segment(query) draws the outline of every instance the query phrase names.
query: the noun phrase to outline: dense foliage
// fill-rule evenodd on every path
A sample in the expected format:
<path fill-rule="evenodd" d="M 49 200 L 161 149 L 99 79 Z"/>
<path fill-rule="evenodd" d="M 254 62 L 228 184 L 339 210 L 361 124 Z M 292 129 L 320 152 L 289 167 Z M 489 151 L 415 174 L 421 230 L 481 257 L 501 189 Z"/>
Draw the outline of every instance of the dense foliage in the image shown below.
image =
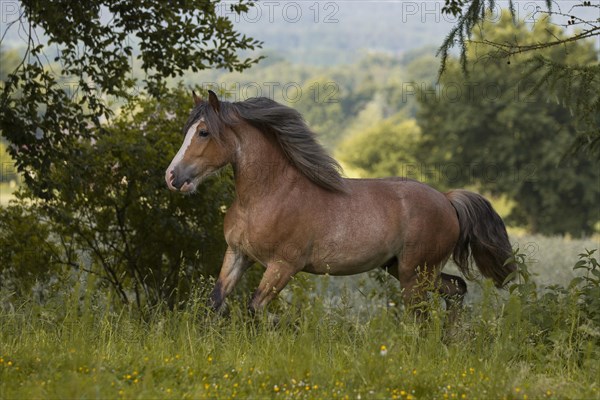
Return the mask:
<path fill-rule="evenodd" d="M 527 226 L 534 231 L 547 234 L 568 233 L 579 235 L 591 233 L 599 219 L 597 206 L 600 202 L 600 189 L 597 184 L 600 172 L 596 161 L 583 156 L 564 158 L 565 150 L 571 143 L 579 126 L 578 118 L 562 103 L 553 99 L 553 91 L 542 88 L 532 91 L 540 75 L 523 76 L 527 68 L 517 57 L 509 64 L 488 55 L 489 49 L 474 46 L 469 50 L 472 57 L 479 56 L 469 68 L 469 76 L 464 76 L 455 63 L 450 62 L 448 69 L 441 79 L 440 96 L 420 96 L 421 107 L 418 119 L 424 133 L 422 153 L 429 160 L 446 163 L 459 167 L 454 185 L 476 184 L 482 189 L 497 194 L 505 194 L 517 203 L 510 217 L 513 222 Z M 561 34 L 557 28 L 541 23 L 530 33 L 524 25 L 511 30 L 512 22 L 507 17 L 494 34 L 487 32 L 490 40 L 503 41 L 518 35 L 522 43 L 539 42 Z M 596 58 L 595 51 L 590 43 L 572 43 L 565 52 L 563 48 L 548 49 L 545 55 L 550 59 L 559 62 L 573 61 L 582 64 L 594 62 Z"/>
<path fill-rule="evenodd" d="M 518 2 L 508 0 L 508 12 L 496 24 L 490 23 L 497 4 L 495 0 L 446 0 L 442 11 L 457 18 L 456 23 L 439 48 L 438 53 L 441 57 L 440 75 L 445 71 L 453 47 L 458 46 L 460 50 L 460 62 L 464 74 L 468 74 L 468 66 L 475 58 L 469 47 L 481 45 L 493 50 L 488 55 L 499 60 L 511 60 L 524 55 L 528 57 L 530 79 L 535 79 L 535 85 L 558 97 L 580 122 L 577 130 L 571 133 L 571 141 L 566 149 L 572 149 L 568 153 L 580 150 L 597 159 L 600 154 L 600 67 L 595 56 L 592 64 L 585 59 L 569 58 L 559 59 L 549 56 L 548 49 L 565 52 L 575 43 L 589 43 L 591 38 L 596 41 L 600 33 L 600 20 L 597 16 L 600 9 L 600 4 L 592 1 L 581 1 L 562 4 L 549 0 L 545 0 L 545 9 L 540 5 L 535 5 L 532 12 L 531 4 L 524 7 L 529 10 L 526 20 L 533 26 L 532 30 L 540 35 L 542 26 L 546 35 L 535 41 L 524 40 L 520 37 L 500 37 L 494 33 L 505 24 L 509 16 L 517 26 L 524 25 L 517 10 Z M 564 29 L 560 33 L 556 31 L 561 25 Z"/>
<path fill-rule="evenodd" d="M 50 232 L 51 226 L 41 221 L 41 213 L 35 212 L 33 207 L 25 205 L 18 205 L 14 204 L 8 208 L 0 207 L 0 289 L 11 290 L 16 297 L 26 296 L 30 294 L 30 289 L 37 283 L 49 284 L 58 273 L 60 268 L 53 262 L 53 257 L 58 251 L 58 246 L 50 238 Z"/>

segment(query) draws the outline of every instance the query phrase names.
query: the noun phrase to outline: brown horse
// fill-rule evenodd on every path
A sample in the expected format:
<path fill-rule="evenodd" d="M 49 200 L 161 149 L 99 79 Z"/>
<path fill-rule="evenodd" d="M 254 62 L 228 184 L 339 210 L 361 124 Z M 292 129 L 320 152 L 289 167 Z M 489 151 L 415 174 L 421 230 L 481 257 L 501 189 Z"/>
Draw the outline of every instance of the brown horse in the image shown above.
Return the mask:
<path fill-rule="evenodd" d="M 505 261 L 511 256 L 511 249 L 504 223 L 485 198 L 472 192 L 456 190 L 443 194 L 422 183 L 404 178 L 368 179 L 346 179 L 341 176 L 339 164 L 324 151 L 297 111 L 266 98 L 255 98 L 233 103 L 221 101 L 211 91 L 206 102 L 194 95 L 195 106 L 185 126 L 183 144 L 166 171 L 166 183 L 172 191 L 193 192 L 203 179 L 228 164 L 232 164 L 235 178 L 236 198 L 227 212 L 224 223 L 224 233 L 228 247 L 219 277 L 211 296 L 212 306 L 218 310 L 243 274 L 256 261 L 267 268 L 250 304 L 250 310 L 254 312 L 263 308 L 282 290 L 294 275 L 301 271 L 317 274 L 344 275 L 356 274 L 381 267 L 400 281 L 405 303 L 410 309 L 420 303 L 430 288 L 437 290 L 450 305 L 460 304 L 466 291 L 466 283 L 462 278 L 440 272 L 451 255 L 465 277 L 473 276 L 470 265 L 471 253 L 483 277 L 491 277 L 499 288 L 516 266 Z"/>

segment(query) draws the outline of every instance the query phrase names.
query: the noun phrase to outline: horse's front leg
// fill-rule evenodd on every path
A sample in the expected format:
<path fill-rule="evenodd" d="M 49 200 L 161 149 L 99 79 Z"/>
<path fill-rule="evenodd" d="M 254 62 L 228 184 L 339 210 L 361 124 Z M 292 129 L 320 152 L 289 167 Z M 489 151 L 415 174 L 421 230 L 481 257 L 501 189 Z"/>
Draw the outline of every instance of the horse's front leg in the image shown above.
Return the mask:
<path fill-rule="evenodd" d="M 278 261 L 269 263 L 258 287 L 254 294 L 249 307 L 251 313 L 255 313 L 263 308 L 276 297 L 279 292 L 283 289 L 295 274 L 297 271 L 294 267 L 282 261 Z"/>
<path fill-rule="evenodd" d="M 218 279 L 210 296 L 210 305 L 215 311 L 219 311 L 222 309 L 225 299 L 231 292 L 242 276 L 245 271 L 254 263 L 250 258 L 240 251 L 231 247 L 228 247 L 226 252 Z"/>

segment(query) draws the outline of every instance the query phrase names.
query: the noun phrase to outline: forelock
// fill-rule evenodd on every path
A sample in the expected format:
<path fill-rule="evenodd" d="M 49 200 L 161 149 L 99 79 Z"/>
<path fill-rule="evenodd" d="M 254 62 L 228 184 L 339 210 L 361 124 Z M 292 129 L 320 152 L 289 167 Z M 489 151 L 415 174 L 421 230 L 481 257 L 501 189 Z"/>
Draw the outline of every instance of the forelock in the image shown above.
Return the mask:
<path fill-rule="evenodd" d="M 197 122 L 204 117 L 206 106 L 206 104 L 202 103 L 197 105 L 193 108 L 187 121 L 183 128 L 183 134 L 186 135 L 190 128 Z"/>
<path fill-rule="evenodd" d="M 194 124 L 203 119 L 211 136 L 218 141 L 222 141 L 221 129 L 225 126 L 230 126 L 234 124 L 238 121 L 237 113 L 231 103 L 226 101 L 221 101 L 219 113 L 215 112 L 208 102 L 203 102 L 195 106 L 192 110 L 183 130 L 184 136 Z"/>

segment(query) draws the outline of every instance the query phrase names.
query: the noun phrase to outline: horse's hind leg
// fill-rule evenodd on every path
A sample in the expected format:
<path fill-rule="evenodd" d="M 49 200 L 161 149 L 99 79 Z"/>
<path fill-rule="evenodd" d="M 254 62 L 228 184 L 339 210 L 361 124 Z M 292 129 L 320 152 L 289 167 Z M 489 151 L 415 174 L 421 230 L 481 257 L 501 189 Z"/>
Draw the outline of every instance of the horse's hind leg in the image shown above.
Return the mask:
<path fill-rule="evenodd" d="M 467 286 L 465 281 L 461 277 L 444 273 L 441 273 L 441 281 L 439 284 L 438 291 L 445 300 L 450 322 L 452 322 L 456 319 L 457 315 L 461 308 L 464 297 L 467 291 Z"/>
<path fill-rule="evenodd" d="M 399 278 L 403 290 L 402 293 L 404 303 L 406 308 L 410 311 L 414 313 L 418 320 L 426 320 L 428 315 L 428 302 L 427 293 L 432 290 L 435 284 L 435 280 L 433 272 L 434 268 L 425 266 L 425 267 L 416 267 L 413 272 L 408 274 L 404 272 L 404 275 L 400 269 Z"/>
<path fill-rule="evenodd" d="M 402 289 L 402 296 L 404 305 L 407 310 L 415 314 L 419 320 L 426 319 L 427 297 L 427 292 L 431 290 L 435 284 L 434 274 L 435 268 L 425 267 L 414 267 L 411 260 L 402 259 L 401 257 L 395 257 L 380 267 L 399 281 Z"/>

